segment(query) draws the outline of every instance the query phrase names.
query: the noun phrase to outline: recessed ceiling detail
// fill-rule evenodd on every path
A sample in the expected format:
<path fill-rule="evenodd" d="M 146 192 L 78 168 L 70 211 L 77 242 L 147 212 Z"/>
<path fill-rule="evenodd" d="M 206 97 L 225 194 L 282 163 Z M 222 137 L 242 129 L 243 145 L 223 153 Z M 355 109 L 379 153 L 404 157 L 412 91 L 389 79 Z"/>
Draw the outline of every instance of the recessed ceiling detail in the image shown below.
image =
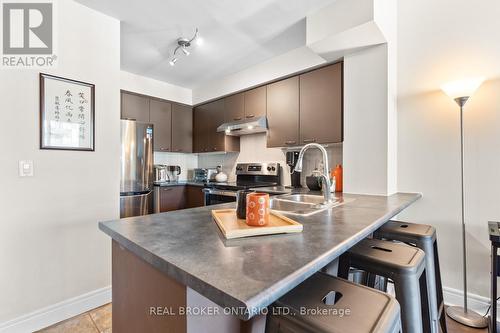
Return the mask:
<path fill-rule="evenodd" d="M 126 71 L 188 88 L 192 88 L 204 83 L 233 74 L 287 52 L 306 45 L 306 32 L 305 17 L 312 12 L 334 2 L 336 0 L 262 0 L 256 1 L 236 0 L 77 0 L 76 1 L 121 21 L 121 68 Z M 189 57 L 185 57 L 179 49 L 180 56 L 174 67 L 169 64 L 173 51 L 178 45 L 178 36 L 192 37 L 196 26 L 202 35 L 204 42 L 202 47 L 192 47 Z"/>

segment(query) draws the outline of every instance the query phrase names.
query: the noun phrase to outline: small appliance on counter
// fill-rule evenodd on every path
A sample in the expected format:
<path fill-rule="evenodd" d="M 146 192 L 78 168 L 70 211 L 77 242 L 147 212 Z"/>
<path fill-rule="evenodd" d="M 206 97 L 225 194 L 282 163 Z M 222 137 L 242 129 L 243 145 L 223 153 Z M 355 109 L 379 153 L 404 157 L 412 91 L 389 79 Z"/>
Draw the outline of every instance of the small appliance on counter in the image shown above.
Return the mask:
<path fill-rule="evenodd" d="M 195 168 L 194 171 L 194 176 L 193 180 L 196 182 L 206 182 L 215 181 L 215 175 L 217 174 L 217 170 L 214 168 Z"/>
<path fill-rule="evenodd" d="M 228 178 L 227 174 L 222 171 L 222 166 L 217 166 L 217 174 L 215 176 L 215 181 L 219 183 L 227 182 Z"/>
<path fill-rule="evenodd" d="M 198 182 L 206 182 L 208 178 L 207 177 L 207 169 L 205 168 L 195 168 L 194 171 L 193 181 Z"/>
<path fill-rule="evenodd" d="M 291 179 L 291 186 L 294 188 L 298 188 L 302 187 L 301 182 L 301 172 L 298 172 L 294 170 L 298 159 L 299 153 L 298 151 L 288 151 L 286 154 L 286 162 L 290 169 Z"/>
<path fill-rule="evenodd" d="M 169 183 L 170 182 L 178 182 L 180 173 L 181 173 L 181 169 L 180 166 L 175 165 L 167 165 L 166 167 L 166 171 Z"/>
<path fill-rule="evenodd" d="M 207 168 L 207 180 L 208 182 L 212 181 L 216 181 L 216 176 L 218 172 L 219 171 L 215 168 Z"/>
<path fill-rule="evenodd" d="M 154 183 L 156 184 L 166 182 L 168 181 L 167 170 L 167 165 L 159 164 L 155 164 L 154 167 Z"/>
<path fill-rule="evenodd" d="M 311 175 L 306 177 L 306 184 L 309 190 L 314 191 L 320 191 L 322 187 L 322 181 L 320 176 L 320 172 L 318 170 L 314 170 Z"/>

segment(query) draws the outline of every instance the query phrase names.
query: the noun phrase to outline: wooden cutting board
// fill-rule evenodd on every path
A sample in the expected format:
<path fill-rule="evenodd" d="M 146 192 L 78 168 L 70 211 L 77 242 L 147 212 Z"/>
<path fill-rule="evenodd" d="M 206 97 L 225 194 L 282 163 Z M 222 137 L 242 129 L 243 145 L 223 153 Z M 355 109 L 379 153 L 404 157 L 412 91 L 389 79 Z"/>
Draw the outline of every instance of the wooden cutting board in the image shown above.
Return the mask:
<path fill-rule="evenodd" d="M 285 216 L 272 212 L 270 213 L 269 222 L 266 226 L 248 226 L 243 218 L 238 220 L 235 209 L 220 209 L 218 210 L 212 210 L 212 215 L 214 220 L 217 224 L 226 239 L 232 239 L 253 236 L 286 233 L 291 233 L 302 232 L 303 228 L 303 225 Z"/>

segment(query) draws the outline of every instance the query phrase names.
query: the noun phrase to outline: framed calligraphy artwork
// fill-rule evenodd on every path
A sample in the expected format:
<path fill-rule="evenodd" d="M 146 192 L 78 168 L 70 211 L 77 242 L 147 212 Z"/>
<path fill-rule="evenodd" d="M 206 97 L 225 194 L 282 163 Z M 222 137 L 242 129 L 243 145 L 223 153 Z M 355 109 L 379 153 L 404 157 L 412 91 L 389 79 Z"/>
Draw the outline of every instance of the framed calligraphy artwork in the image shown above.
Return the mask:
<path fill-rule="evenodd" d="M 85 151 L 94 151 L 95 125 L 95 85 L 42 73 L 40 73 L 40 149 L 72 150 Z"/>

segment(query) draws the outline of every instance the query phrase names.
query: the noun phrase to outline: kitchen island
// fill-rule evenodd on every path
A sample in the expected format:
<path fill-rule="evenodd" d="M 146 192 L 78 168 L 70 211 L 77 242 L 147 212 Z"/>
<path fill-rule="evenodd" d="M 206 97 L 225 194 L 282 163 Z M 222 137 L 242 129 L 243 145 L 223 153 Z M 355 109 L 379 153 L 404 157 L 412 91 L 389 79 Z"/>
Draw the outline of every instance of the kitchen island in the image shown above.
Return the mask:
<path fill-rule="evenodd" d="M 303 225 L 303 233 L 274 235 L 232 240 L 226 240 L 212 220 L 211 209 L 234 207 L 235 203 L 196 208 L 98 223 L 99 228 L 112 238 L 113 264 L 113 329 L 119 332 L 148 331 L 196 332 L 198 328 L 204 327 L 203 331 L 235 331 L 235 324 L 242 331 L 260 331 L 262 327 L 257 318 L 262 319 L 267 306 L 337 258 L 343 253 L 421 197 L 419 193 L 399 193 L 389 196 L 377 196 L 346 194 L 337 196 L 343 204 L 307 217 L 291 216 Z M 209 308 L 204 312 L 199 312 L 202 306 Z M 191 313 L 186 313 L 187 308 L 192 309 Z"/>

